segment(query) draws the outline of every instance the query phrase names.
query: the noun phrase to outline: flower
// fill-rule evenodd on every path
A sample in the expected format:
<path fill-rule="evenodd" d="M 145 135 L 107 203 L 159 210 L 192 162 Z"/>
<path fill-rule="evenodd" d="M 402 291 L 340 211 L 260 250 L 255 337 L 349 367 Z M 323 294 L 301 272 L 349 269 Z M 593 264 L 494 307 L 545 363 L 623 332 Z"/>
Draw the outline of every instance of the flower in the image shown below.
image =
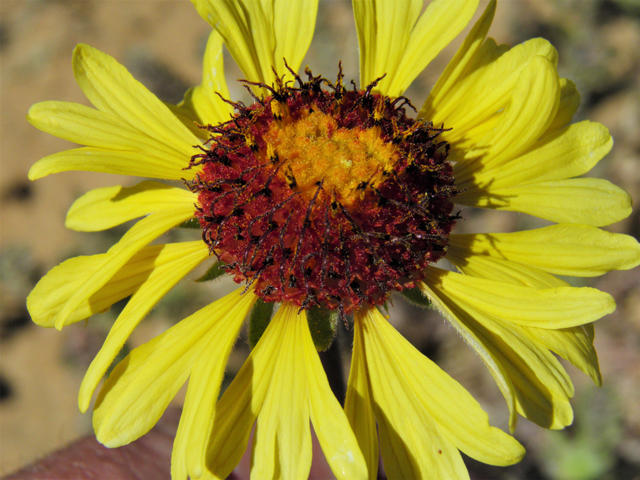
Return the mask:
<path fill-rule="evenodd" d="M 65 224 L 75 230 L 97 232 L 143 216 L 106 254 L 68 259 L 43 277 L 27 300 L 35 323 L 58 328 L 85 319 L 131 296 L 81 383 L 79 405 L 86 412 L 95 389 L 134 328 L 173 286 L 212 255 L 217 260 L 208 277 L 227 272 L 242 286 L 137 348 L 114 368 L 98 394 L 93 416 L 97 438 L 111 448 L 131 442 L 149 431 L 188 378 L 188 389 L 172 456 L 172 478 L 225 478 L 238 462 L 255 424 L 252 473 L 256 478 L 308 476 L 311 463 L 310 420 L 334 474 L 341 478 L 376 478 L 379 448 L 388 474 L 395 478 L 467 478 L 460 451 L 487 464 L 510 465 L 525 453 L 517 441 L 492 425 L 472 395 L 398 334 L 378 309 L 397 291 L 414 303 L 436 307 L 484 361 L 508 402 L 512 430 L 519 414 L 546 428 L 561 428 L 571 423 L 572 384 L 553 351 L 601 383 L 591 323 L 615 309 L 611 296 L 592 288 L 574 288 L 556 276 L 597 276 L 611 270 L 633 268 L 640 263 L 640 245 L 630 237 L 598 229 L 629 216 L 632 202 L 626 193 L 603 179 L 575 178 L 589 171 L 612 147 L 606 128 L 592 122 L 570 123 L 580 100 L 573 83 L 557 76 L 555 48 L 540 38 L 509 49 L 485 38 L 497 6 L 490 2 L 414 119 L 406 113 L 410 104 L 402 95 L 419 72 L 468 24 L 477 7 L 477 0 L 436 0 L 421 14 L 422 2 L 353 2 L 360 47 L 361 90 L 344 88 L 340 72 L 335 83 L 307 72 L 305 81 L 296 73 L 312 38 L 317 6 L 313 0 L 260 4 L 239 0 L 193 0 L 200 15 L 214 27 L 205 52 L 203 81 L 176 106 L 163 104 L 109 56 L 83 44 L 75 49 L 73 63 L 77 82 L 96 109 L 63 102 L 45 102 L 32 106 L 27 119 L 41 130 L 87 146 L 42 158 L 28 173 L 32 180 L 71 169 L 185 181 L 189 189 L 146 180 L 130 188 L 114 187 L 91 190 L 72 205 Z M 551 226 L 522 232 L 462 235 L 451 233 L 457 219 L 452 204 L 522 212 L 554 222 Z M 333 395 L 315 350 L 329 346 L 340 321 L 353 314 L 354 346 L 344 411 Z M 254 338 L 252 354 L 218 401 L 225 364 L 246 317 Z M 248 106 L 228 100 L 221 53 L 223 42 L 243 71 L 256 102 Z M 202 241 L 152 245 L 166 230 L 193 223 L 202 230 Z M 445 258 L 457 271 L 433 266 Z"/>

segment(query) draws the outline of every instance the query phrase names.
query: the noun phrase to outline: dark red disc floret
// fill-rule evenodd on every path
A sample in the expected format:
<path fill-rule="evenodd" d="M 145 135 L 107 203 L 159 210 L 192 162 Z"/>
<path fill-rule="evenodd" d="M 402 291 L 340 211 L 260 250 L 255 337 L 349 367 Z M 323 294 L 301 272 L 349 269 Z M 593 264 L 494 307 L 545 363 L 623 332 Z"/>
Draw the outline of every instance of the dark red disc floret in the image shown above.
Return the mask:
<path fill-rule="evenodd" d="M 393 99 L 372 92 L 376 81 L 365 90 L 343 88 L 341 74 L 336 85 L 308 73 L 308 82 L 297 77 L 298 87 L 284 85 L 281 81 L 273 88 L 261 85 L 272 93 L 249 106 L 233 103 L 237 112 L 232 119 L 220 125 L 207 127 L 212 136 L 200 153 L 192 158 L 190 166 L 201 168 L 189 188 L 198 193 L 197 216 L 203 230 L 202 237 L 237 283 L 245 282 L 253 287 L 258 295 L 268 302 L 290 302 L 302 308 L 320 305 L 348 315 L 364 304 L 379 305 L 385 302 L 390 292 L 413 287 L 416 281 L 423 278 L 425 269 L 445 255 L 449 234 L 456 220 L 450 198 L 456 193 L 451 165 L 446 160 L 449 144 L 436 139 L 443 130 L 423 121 L 409 118 L 405 111 L 408 101 L 402 97 Z M 371 178 L 360 178 L 348 192 L 321 175 L 313 185 L 300 186 L 289 159 L 282 157 L 268 135 L 281 123 L 303 121 L 314 111 L 333 117 L 338 128 L 353 131 L 375 129 L 386 146 L 391 146 L 394 154 Z"/>

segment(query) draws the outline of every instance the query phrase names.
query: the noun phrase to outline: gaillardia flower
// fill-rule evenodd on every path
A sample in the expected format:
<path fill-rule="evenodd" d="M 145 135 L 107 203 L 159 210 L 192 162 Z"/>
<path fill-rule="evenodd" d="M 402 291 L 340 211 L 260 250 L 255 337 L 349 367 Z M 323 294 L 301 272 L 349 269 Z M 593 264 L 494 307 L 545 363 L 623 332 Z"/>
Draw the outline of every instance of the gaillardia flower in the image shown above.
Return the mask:
<path fill-rule="evenodd" d="M 467 25 L 477 8 L 478 0 L 436 0 L 422 13 L 422 1 L 353 0 L 360 50 L 360 87 L 344 85 L 340 69 L 335 80 L 298 71 L 313 34 L 318 0 L 255 2 L 247 0 L 193 0 L 200 14 L 213 28 L 205 53 L 203 81 L 176 106 L 163 104 L 112 58 L 86 45 L 77 46 L 72 60 L 76 79 L 95 109 L 59 101 L 33 105 L 27 119 L 40 130 L 87 146 L 47 156 L 30 169 L 31 180 L 73 169 L 185 182 L 175 186 L 148 180 L 130 187 L 93 189 L 71 205 L 66 226 L 79 231 L 100 231 L 143 216 L 107 253 L 67 260 L 44 276 L 27 300 L 34 322 L 57 329 L 108 309 L 114 302 L 130 297 L 82 382 L 79 399 L 82 412 L 131 332 L 167 291 L 205 260 L 214 262 L 207 279 L 227 272 L 240 286 L 236 291 L 203 308 L 132 352 L 114 368 L 98 393 L 93 416 L 97 438 L 110 448 L 129 443 L 149 431 L 187 379 L 187 395 L 173 450 L 172 478 L 226 478 L 239 461 L 254 427 L 252 478 L 305 478 L 311 467 L 311 423 L 333 473 L 340 478 L 376 478 L 379 452 L 391 478 L 469 478 L 459 451 L 490 465 L 517 463 L 525 451 L 515 439 L 489 424 L 487 416 L 470 394 L 401 336 L 379 311 L 396 291 L 415 303 L 435 306 L 486 364 L 508 403 L 512 430 L 519 414 L 546 428 L 562 428 L 572 422 L 572 384 L 554 352 L 601 383 L 591 323 L 615 309 L 611 296 L 592 288 L 575 288 L 555 275 L 589 277 L 640 264 L 640 247 L 633 238 L 598 229 L 629 216 L 632 202 L 625 192 L 603 179 L 577 178 L 590 170 L 611 149 L 612 139 L 604 126 L 592 122 L 570 123 L 580 101 L 572 82 L 557 75 L 557 51 L 544 39 L 534 39 L 510 49 L 486 37 L 496 5 L 490 2 L 418 112 L 402 94 L 418 74 Z M 527 213 L 552 222 L 548 227 L 512 233 L 454 234 L 456 205 Z M 354 347 L 344 409 L 332 393 L 316 352 L 328 347 L 341 323 L 354 330 Z M 222 397 L 218 398 L 227 358 L 247 317 L 253 351 Z M 248 105 L 230 100 L 223 73 L 222 43 L 241 67 L 254 102 Z M 164 233 L 179 225 L 200 228 L 203 239 L 177 244 L 151 244 Z"/>

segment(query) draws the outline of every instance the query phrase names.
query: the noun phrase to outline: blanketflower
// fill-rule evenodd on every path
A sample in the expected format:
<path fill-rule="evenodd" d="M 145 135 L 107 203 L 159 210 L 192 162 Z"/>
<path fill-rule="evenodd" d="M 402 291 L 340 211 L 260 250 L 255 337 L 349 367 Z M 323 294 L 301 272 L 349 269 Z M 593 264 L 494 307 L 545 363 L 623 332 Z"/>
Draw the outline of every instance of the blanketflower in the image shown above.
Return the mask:
<path fill-rule="evenodd" d="M 389 2 L 364 0 L 353 3 L 360 48 L 360 90 L 307 72 L 305 81 L 296 74 L 313 35 L 318 0 L 255 2 L 244 0 L 193 0 L 200 15 L 214 27 L 205 53 L 203 81 L 176 106 L 162 103 L 110 56 L 80 44 L 72 56 L 76 79 L 95 109 L 66 102 L 45 102 L 32 106 L 27 119 L 39 129 L 85 146 L 40 159 L 29 171 L 31 180 L 73 169 L 187 182 L 187 188 L 151 181 L 90 191 L 72 205 L 65 225 L 79 231 L 100 231 L 143 216 L 106 254 L 68 259 L 44 276 L 27 300 L 34 322 L 58 329 L 106 310 L 116 301 L 131 296 L 81 383 L 79 408 L 86 412 L 96 387 L 136 326 L 171 288 L 197 266 L 215 256 L 210 278 L 228 272 L 242 286 L 135 349 L 115 367 L 98 393 L 93 416 L 97 439 L 111 448 L 127 444 L 149 431 L 185 382 L 189 384 L 172 456 L 172 478 L 225 478 L 238 463 L 254 427 L 252 478 L 305 478 L 311 466 L 310 421 L 334 474 L 340 478 L 376 478 L 379 450 L 391 478 L 469 478 L 459 451 L 488 464 L 509 465 L 520 460 L 525 450 L 511 436 L 489 425 L 488 417 L 470 394 L 401 336 L 378 310 L 393 292 L 402 292 L 412 302 L 435 305 L 486 364 L 508 403 L 512 430 L 519 414 L 546 428 L 562 428 L 571 423 L 573 387 L 555 352 L 601 383 L 591 323 L 615 309 L 611 296 L 592 288 L 575 288 L 555 275 L 593 277 L 611 270 L 632 268 L 640 264 L 640 247 L 633 238 L 598 229 L 630 215 L 630 196 L 604 179 L 581 178 L 612 148 L 607 128 L 589 121 L 570 124 L 580 100 L 572 82 L 557 76 L 557 51 L 545 40 L 536 38 L 511 49 L 486 37 L 496 6 L 492 0 L 414 118 L 406 113 L 412 106 L 402 95 L 418 74 L 467 25 L 477 8 L 478 0 L 435 0 L 421 15 L 422 1 Z M 512 233 L 454 234 L 453 204 L 526 213 L 554 223 L 548 227 Z M 329 346 L 340 320 L 349 323 L 352 314 L 355 338 L 344 411 L 332 393 L 316 352 Z M 247 316 L 256 344 L 240 372 L 218 401 L 226 361 Z M 222 43 L 241 67 L 256 101 L 250 106 L 230 101 L 223 73 Z M 175 244 L 151 244 L 169 229 L 188 224 L 202 229 L 202 240 Z M 457 271 L 433 266 L 445 258 Z"/>

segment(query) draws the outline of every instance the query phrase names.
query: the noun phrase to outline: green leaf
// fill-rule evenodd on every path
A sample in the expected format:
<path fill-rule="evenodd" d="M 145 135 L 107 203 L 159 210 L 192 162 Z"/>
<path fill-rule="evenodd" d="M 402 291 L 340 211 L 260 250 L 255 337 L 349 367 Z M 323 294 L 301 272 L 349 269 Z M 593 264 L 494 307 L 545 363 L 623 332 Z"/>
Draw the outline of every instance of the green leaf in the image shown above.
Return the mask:
<path fill-rule="evenodd" d="M 196 282 L 201 283 L 214 280 L 219 277 L 225 274 L 226 272 L 225 268 L 225 264 L 221 262 L 215 262 L 201 277 L 195 280 Z"/>
<path fill-rule="evenodd" d="M 249 345 L 252 350 L 257 344 L 270 322 L 273 311 L 274 304 L 265 302 L 261 299 L 258 299 L 253 308 L 250 316 L 249 333 Z"/>
<path fill-rule="evenodd" d="M 424 295 L 422 291 L 415 287 L 410 289 L 405 289 L 400 292 L 407 301 L 413 305 L 422 308 L 433 308 L 432 304 L 428 297 Z"/>
<path fill-rule="evenodd" d="M 330 347 L 336 335 L 339 315 L 337 310 L 332 310 L 319 306 L 311 307 L 307 312 L 307 317 L 310 330 L 314 344 L 318 351 L 325 351 Z"/>
<path fill-rule="evenodd" d="M 192 229 L 200 229 L 201 227 L 199 220 L 197 218 L 193 218 L 184 222 L 179 225 L 179 228 Z"/>

